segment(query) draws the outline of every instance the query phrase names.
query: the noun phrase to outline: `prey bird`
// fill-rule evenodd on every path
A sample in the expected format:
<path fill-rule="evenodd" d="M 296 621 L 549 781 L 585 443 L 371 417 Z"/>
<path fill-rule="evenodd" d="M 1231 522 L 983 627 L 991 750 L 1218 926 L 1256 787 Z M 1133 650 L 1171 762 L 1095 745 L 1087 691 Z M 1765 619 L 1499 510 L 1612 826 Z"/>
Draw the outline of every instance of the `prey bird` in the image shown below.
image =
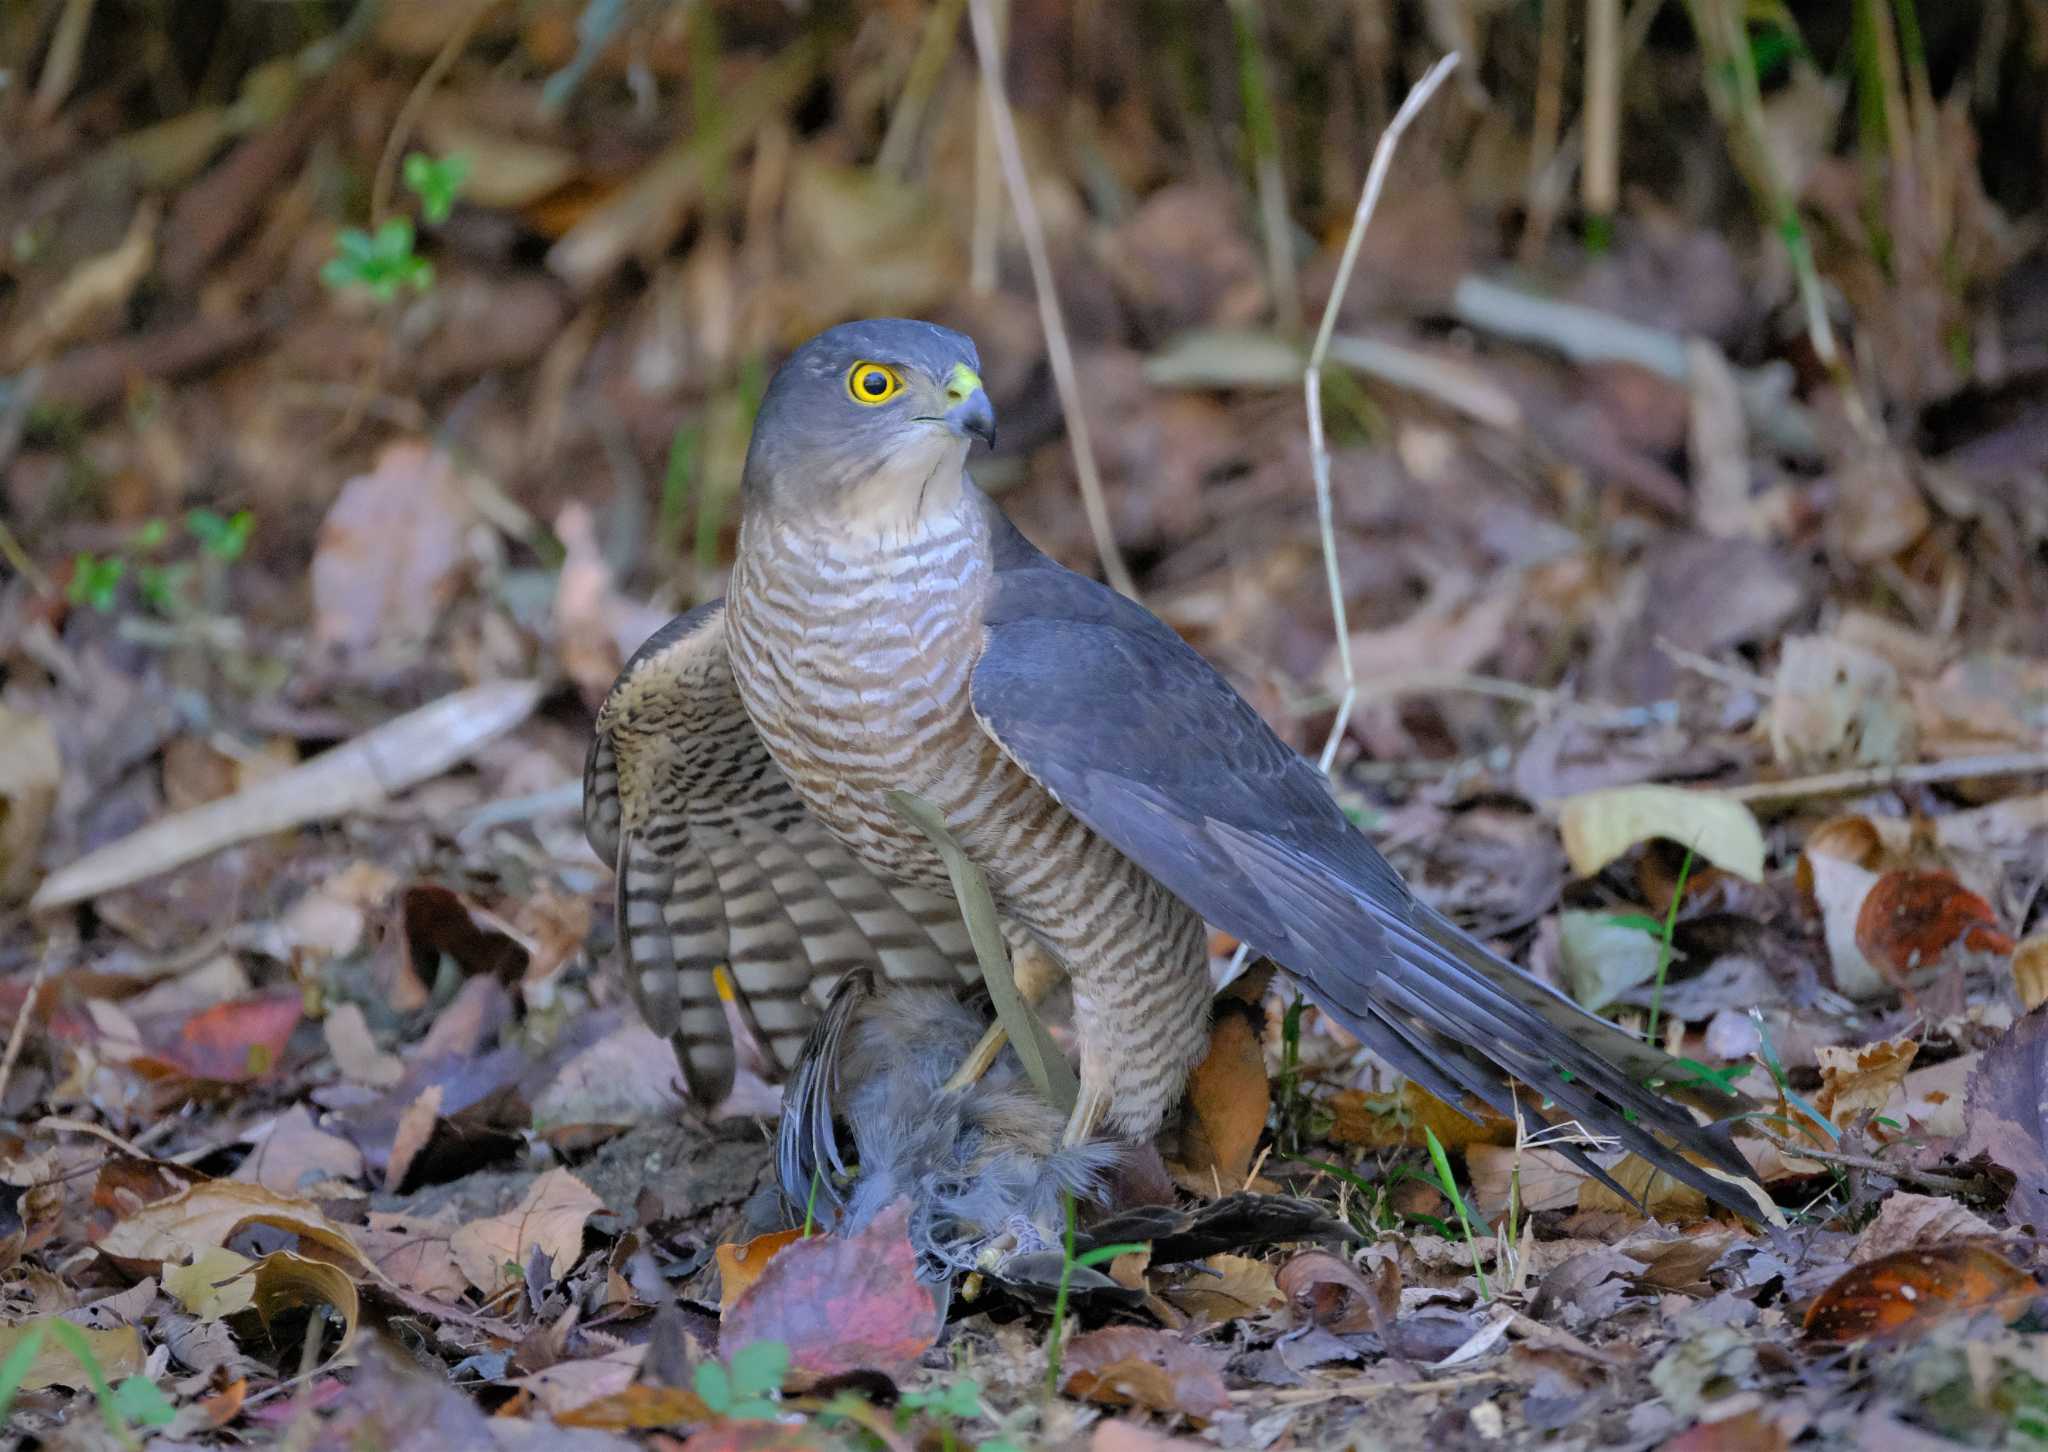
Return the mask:
<path fill-rule="evenodd" d="M 966 971 L 945 865 L 930 839 L 891 809 L 892 790 L 924 798 L 989 882 L 1008 939 L 1071 981 L 1080 1094 L 1061 1139 L 1077 1147 L 1105 1127 L 1136 1138 L 1158 1129 L 1206 1047 L 1207 920 L 1288 969 L 1317 1004 L 1394 1068 L 1455 1105 L 1468 1096 L 1512 1114 L 1511 1083 L 1726 1205 L 1755 1214 L 1746 1165 L 1723 1125 L 1701 1125 L 1658 1086 L 1726 1116 L 1746 1106 L 1498 957 L 1421 901 L 1343 814 L 1315 766 L 1286 745 L 1213 667 L 1150 611 L 1037 551 L 967 476 L 968 450 L 996 432 L 972 340 L 928 322 L 877 320 L 832 327 L 793 352 L 765 390 L 744 468 L 738 552 L 725 599 L 684 616 L 627 668 L 601 712 L 585 796 L 592 845 L 620 865 L 621 934 L 636 995 L 657 1027 L 679 1033 L 679 1052 L 703 1054 L 716 1083 L 721 991 L 775 1033 L 798 1039 L 815 1016 L 788 983 L 861 965 L 938 978 Z M 771 1024 L 747 977 L 780 960 Z"/>

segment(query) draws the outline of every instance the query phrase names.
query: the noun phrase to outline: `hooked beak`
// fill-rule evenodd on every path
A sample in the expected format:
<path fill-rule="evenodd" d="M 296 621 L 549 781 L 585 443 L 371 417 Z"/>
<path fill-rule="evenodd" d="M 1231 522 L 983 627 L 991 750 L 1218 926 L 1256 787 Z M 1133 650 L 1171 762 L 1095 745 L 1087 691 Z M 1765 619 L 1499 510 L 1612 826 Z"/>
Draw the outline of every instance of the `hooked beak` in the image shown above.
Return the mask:
<path fill-rule="evenodd" d="M 958 436 L 979 438 L 992 449 L 996 438 L 996 422 L 992 406 L 977 374 L 964 364 L 957 364 L 947 382 L 946 394 L 949 406 L 944 420 Z"/>

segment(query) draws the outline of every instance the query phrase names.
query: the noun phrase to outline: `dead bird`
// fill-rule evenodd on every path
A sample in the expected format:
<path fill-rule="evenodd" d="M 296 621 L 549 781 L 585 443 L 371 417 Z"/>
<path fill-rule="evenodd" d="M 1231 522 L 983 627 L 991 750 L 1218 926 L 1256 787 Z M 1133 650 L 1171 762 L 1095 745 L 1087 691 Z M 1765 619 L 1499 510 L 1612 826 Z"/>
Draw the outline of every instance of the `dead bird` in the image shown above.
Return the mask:
<path fill-rule="evenodd" d="M 837 984 L 797 1063 L 785 1096 L 777 1147 L 779 1186 L 792 1218 L 810 1218 L 837 1233 L 855 1234 L 898 1197 L 910 1201 L 909 1233 L 926 1281 L 948 1284 L 958 1274 L 975 1274 L 1027 1301 L 1049 1301 L 1065 1263 L 1065 1195 L 1071 1195 L 1085 1223 L 1075 1233 L 1076 1254 L 1111 1243 L 1146 1243 L 1156 1266 L 1285 1241 L 1356 1238 L 1350 1226 L 1318 1205 L 1284 1196 L 1241 1193 L 1200 1204 L 1110 1204 L 1134 1145 L 1102 1141 L 1062 1145 L 1066 1115 L 1041 1099 L 1007 1046 L 979 1079 L 958 1090 L 946 1086 L 949 1075 L 989 1025 L 985 1004 L 942 989 L 877 984 L 874 973 L 857 969 Z M 1145 1298 L 1092 1268 L 1074 1267 L 1068 1273 L 1070 1297 L 1132 1309 Z"/>
<path fill-rule="evenodd" d="M 1066 1116 L 1036 1095 L 1013 1051 L 1005 1047 L 981 1079 L 956 1090 L 943 1086 L 988 1027 L 988 1016 L 947 989 L 879 986 L 872 971 L 856 969 L 837 983 L 787 1085 L 778 1137 L 778 1176 L 791 1209 L 843 1233 L 855 1233 L 899 1197 L 911 1203 L 910 1235 L 929 1279 L 993 1268 L 1011 1256 L 1049 1251 L 1060 1243 L 1063 1192 L 1084 1203 L 1100 1203 L 1124 1149 L 1107 1141 L 1061 1146 Z M 852 1144 L 843 1152 L 838 1124 L 843 1123 Z"/>

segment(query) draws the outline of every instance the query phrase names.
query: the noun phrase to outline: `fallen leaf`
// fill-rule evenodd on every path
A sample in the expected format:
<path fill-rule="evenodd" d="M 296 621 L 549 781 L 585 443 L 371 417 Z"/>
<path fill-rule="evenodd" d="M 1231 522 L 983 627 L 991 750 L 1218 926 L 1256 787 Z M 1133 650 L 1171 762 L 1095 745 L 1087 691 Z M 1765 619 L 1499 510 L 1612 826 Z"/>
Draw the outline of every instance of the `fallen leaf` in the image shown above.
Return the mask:
<path fill-rule="evenodd" d="M 815 1235 L 779 1251 L 745 1293 L 722 1316 L 720 1342 L 742 1347 L 758 1341 L 781 1341 L 789 1347 L 792 1368 L 816 1376 L 831 1376 L 862 1369 L 896 1372 L 909 1367 L 936 1342 L 941 1318 L 931 1290 L 915 1278 L 917 1259 L 907 1234 L 909 1203 L 898 1200 L 855 1236 Z"/>
<path fill-rule="evenodd" d="M 1879 877 L 1854 863 L 1828 855 L 1809 855 L 1806 859 L 1811 894 L 1820 912 L 1835 988 L 1852 998 L 1867 999 L 1895 991 L 1895 985 L 1869 959 L 1858 944 L 1856 930 L 1863 905 Z"/>
<path fill-rule="evenodd" d="M 1468 1097 L 1461 1112 L 1411 1080 L 1404 1080 L 1398 1092 L 1374 1095 L 1360 1090 L 1341 1090 L 1325 1101 L 1334 1118 L 1329 1137 L 1335 1143 L 1373 1149 L 1422 1147 L 1426 1142 L 1425 1129 L 1432 1131 L 1447 1150 L 1458 1150 L 1474 1143 L 1513 1143 L 1515 1121 Z"/>
<path fill-rule="evenodd" d="M 1345 1258 L 1331 1252 L 1312 1249 L 1296 1253 L 1279 1269 L 1274 1282 L 1303 1323 L 1337 1334 L 1376 1330 L 1391 1325 L 1400 1310 L 1401 1278 L 1398 1264 L 1390 1258 L 1375 1258 L 1370 1279 Z"/>
<path fill-rule="evenodd" d="M 1795 636 L 1784 639 L 1772 697 L 1769 728 L 1775 759 L 1788 770 L 1818 770 L 1833 767 L 1886 765 L 1910 759 L 1917 748 L 1915 715 L 1905 700 L 1897 671 L 1883 658 L 1831 636 Z"/>
<path fill-rule="evenodd" d="M 1575 874 L 1589 878 L 1640 843 L 1660 838 L 1692 850 L 1707 861 L 1750 882 L 1761 882 L 1766 845 L 1755 817 L 1744 803 L 1725 796 L 1648 783 L 1586 792 L 1565 799 L 1558 808 L 1565 851 Z"/>
<path fill-rule="evenodd" d="M 1830 1284 L 1808 1309 L 1802 1327 L 1812 1339 L 1834 1342 L 1855 1342 L 1879 1337 L 1897 1339 L 1924 1332 L 1936 1322 L 1954 1315 L 1990 1309 L 2010 1321 L 2030 1305 L 2039 1289 L 2031 1277 L 1994 1251 L 1976 1245 L 1949 1245 L 1896 1252 L 1856 1266 Z"/>
<path fill-rule="evenodd" d="M 280 1066 L 286 1046 L 303 1013 L 303 995 L 293 992 L 258 996 L 214 1005 L 190 1017 L 180 1027 L 174 1040 L 151 1047 L 135 1060 L 137 1067 L 219 1083 L 245 1083 L 269 1076 Z"/>
<path fill-rule="evenodd" d="M 40 1337 L 40 1346 L 28 1363 L 18 1384 L 20 1389 L 31 1390 L 55 1385 L 78 1390 L 92 1389 L 94 1372 L 111 1382 L 140 1372 L 145 1362 L 140 1331 L 131 1325 L 101 1330 L 87 1329 L 66 1321 L 70 1331 L 83 1338 L 96 1364 L 89 1370 L 51 1328 L 64 1317 L 42 1315 L 0 1328 L 0 1364 L 4 1364 L 30 1337 Z"/>
<path fill-rule="evenodd" d="M 1227 1000 L 1220 1002 L 1212 1025 L 1208 1052 L 1190 1075 L 1187 1090 L 1189 1113 L 1183 1135 L 1181 1160 L 1171 1168 L 1182 1187 L 1197 1195 L 1213 1196 L 1246 1189 L 1251 1164 L 1268 1117 L 1270 1093 L 1263 1050 L 1252 1009 Z"/>
<path fill-rule="evenodd" d="M 1170 1304 L 1207 1324 L 1220 1324 L 1231 1320 L 1263 1314 L 1284 1299 L 1273 1270 L 1262 1261 L 1239 1255 L 1220 1254 L 1209 1257 L 1183 1285 L 1164 1293 Z M 1112 1278 L 1127 1284 L 1116 1272 L 1124 1257 L 1112 1264 Z"/>
<path fill-rule="evenodd" d="M 456 1262 L 449 1241 L 461 1222 L 452 1207 L 432 1216 L 369 1211 L 367 1225 L 356 1232 L 362 1249 L 390 1281 L 431 1298 L 453 1303 L 463 1300 L 469 1285 Z"/>
<path fill-rule="evenodd" d="M 786 1247 L 807 1238 L 802 1227 L 762 1234 L 744 1243 L 722 1243 L 716 1249 L 716 1260 L 720 1274 L 720 1310 L 724 1313 L 758 1280 L 777 1253 Z"/>
<path fill-rule="evenodd" d="M 1506 1213 L 1511 1191 L 1523 1212 L 1564 1209 L 1575 1205 L 1587 1174 L 1558 1151 L 1541 1148 L 1475 1144 L 1465 1147 L 1464 1156 L 1471 1183 L 1472 1198 L 1483 1217 L 1496 1222 Z"/>
<path fill-rule="evenodd" d="M 603 1207 L 602 1201 L 569 1171 L 557 1168 L 536 1179 L 518 1205 L 505 1213 L 468 1222 L 450 1235 L 450 1250 L 466 1279 L 487 1296 L 523 1279 L 525 1265 L 536 1251 L 547 1258 L 550 1277 L 560 1278 L 581 1255 L 585 1221 Z"/>
<path fill-rule="evenodd" d="M 1813 1102 L 1820 1113 L 1838 1126 L 1845 1126 L 1863 1117 L 1883 1110 L 1903 1083 L 1917 1053 L 1919 1043 L 1910 1039 L 1895 1039 L 1855 1047 L 1822 1045 L 1815 1050 L 1822 1082 Z"/>
<path fill-rule="evenodd" d="M 1209 1421 L 1229 1409 L 1229 1395 L 1221 1376 L 1222 1355 L 1191 1345 L 1174 1334 L 1145 1327 L 1108 1327 L 1073 1338 L 1063 1350 L 1062 1389 L 1066 1394 L 1110 1406 L 1137 1406 Z"/>
<path fill-rule="evenodd" d="M 552 1419 L 560 1420 L 562 1415 L 620 1395 L 630 1387 L 647 1352 L 646 1346 L 620 1346 L 602 1356 L 563 1360 L 534 1373 L 512 1379 L 512 1384 L 528 1391 Z"/>
<path fill-rule="evenodd" d="M 2015 1225 L 2032 1226 L 2036 1232 L 2048 1231 L 2048 1006 L 2029 1011 L 1985 1052 L 1967 1084 L 1965 1156 L 1985 1155 L 2015 1176 L 2015 1187 L 2006 1212 Z"/>
<path fill-rule="evenodd" d="M 1658 1452 L 1784 1452 L 1791 1446 L 1784 1432 L 1761 1411 L 1747 1410 L 1721 1420 L 1702 1422 L 1664 1443 Z"/>
<path fill-rule="evenodd" d="M 1637 924 L 1618 919 L 1615 913 L 1567 909 L 1559 914 L 1559 958 L 1574 1000 L 1590 1011 L 1598 1012 L 1632 988 L 1655 977 L 1663 952 L 1660 938 Z"/>
<path fill-rule="evenodd" d="M 250 1273 L 254 1260 L 218 1246 L 202 1249 L 188 1265 L 166 1265 L 162 1274 L 162 1289 L 181 1304 L 187 1312 L 201 1320 L 216 1320 L 240 1313 L 252 1305 L 256 1288 Z"/>
<path fill-rule="evenodd" d="M 414 1160 L 430 1141 L 439 1121 L 445 1090 L 443 1085 L 436 1083 L 427 1085 L 399 1115 L 385 1167 L 384 1186 L 387 1192 L 395 1192 L 401 1188 Z"/>
<path fill-rule="evenodd" d="M 389 1088 L 401 1081 L 406 1070 L 402 1059 L 377 1047 L 362 1010 L 357 1004 L 343 1002 L 333 1006 L 322 1021 L 323 1035 L 329 1052 L 344 1076 L 353 1082 L 376 1088 Z"/>
<path fill-rule="evenodd" d="M 1131 1421 L 1113 1419 L 1100 1422 L 1095 1426 L 1088 1452 L 1208 1452 L 1213 1444 L 1189 1438 L 1173 1437 Z"/>
<path fill-rule="evenodd" d="M 712 1420 L 714 1415 L 691 1388 L 631 1383 L 617 1391 L 565 1411 L 550 1413 L 557 1425 L 626 1431 L 665 1428 Z"/>
<path fill-rule="evenodd" d="M 103 1255 L 132 1267 L 160 1274 L 165 1261 L 184 1265 L 205 1249 L 220 1247 L 241 1230 L 257 1223 L 286 1231 L 366 1268 L 370 1266 L 347 1228 L 329 1219 L 310 1202 L 280 1195 L 259 1186 L 231 1181 L 202 1182 L 143 1207 L 112 1227 L 97 1247 Z"/>
<path fill-rule="evenodd" d="M 1847 1258 L 1852 1263 L 1864 1263 L 1919 1246 L 1995 1240 L 1997 1234 L 1989 1223 L 1953 1199 L 1895 1190 L 1881 1201 L 1877 1216 L 1859 1235 Z"/>
<path fill-rule="evenodd" d="M 1871 887 L 1858 910 L 1855 931 L 1857 947 L 1870 962 L 1897 981 L 1936 962 L 1957 943 L 1970 952 L 2011 953 L 2015 942 L 1998 927 L 1995 913 L 1985 899 L 1965 889 L 1947 872 L 1903 869 L 1882 874 Z"/>
<path fill-rule="evenodd" d="M 320 528 L 310 572 L 314 643 L 321 649 L 391 655 L 421 649 L 455 593 L 465 567 L 464 536 L 476 514 L 458 475 L 456 465 L 445 451 L 415 441 L 399 441 L 384 448 L 372 472 L 351 478 L 342 486 Z"/>
<path fill-rule="evenodd" d="M 332 1308 L 343 1321 L 343 1333 L 335 1351 L 345 1350 L 354 1339 L 360 1316 L 360 1299 L 355 1283 L 345 1271 L 331 1262 L 278 1250 L 263 1257 L 253 1268 L 253 1307 L 267 1324 L 283 1311 L 297 1307 L 325 1305 Z"/>

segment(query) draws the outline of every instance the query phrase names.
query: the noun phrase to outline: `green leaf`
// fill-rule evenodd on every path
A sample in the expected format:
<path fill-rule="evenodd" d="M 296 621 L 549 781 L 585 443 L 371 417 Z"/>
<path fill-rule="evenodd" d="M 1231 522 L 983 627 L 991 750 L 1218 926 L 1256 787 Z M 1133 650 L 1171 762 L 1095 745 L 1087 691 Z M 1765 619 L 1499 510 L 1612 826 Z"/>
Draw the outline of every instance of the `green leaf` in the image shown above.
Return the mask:
<path fill-rule="evenodd" d="M 430 224 L 438 224 L 447 220 L 456 199 L 471 174 L 471 163 L 466 156 L 452 155 L 436 160 L 422 153 L 412 153 L 404 160 L 403 175 L 406 185 L 420 198 L 422 214 Z"/>
<path fill-rule="evenodd" d="M 21 1385 L 40 1352 L 44 1338 L 44 1329 L 38 1327 L 28 1332 L 0 1366 L 0 1420 L 4 1420 Z"/>
<path fill-rule="evenodd" d="M 712 1412 L 723 1415 L 729 1412 L 734 1403 L 731 1381 L 724 1367 L 717 1362 L 708 1360 L 698 1364 L 693 1373 L 693 1387 L 697 1395 Z"/>
<path fill-rule="evenodd" d="M 739 1397 L 752 1397 L 780 1391 L 790 1367 L 791 1354 L 787 1343 L 779 1340 L 765 1340 L 752 1343 L 735 1352 L 730 1359 L 732 1387 Z"/>
<path fill-rule="evenodd" d="M 1646 914 L 1635 913 L 1606 914 L 1605 921 L 1612 926 L 1637 930 L 1653 936 L 1660 936 L 1662 932 L 1662 924 L 1656 919 Z"/>
<path fill-rule="evenodd" d="M 130 1422 L 146 1426 L 163 1426 L 175 1419 L 175 1409 L 154 1382 L 139 1374 L 127 1377 L 114 1386 L 111 1404 L 115 1412 Z"/>
<path fill-rule="evenodd" d="M 1075 1257 L 1074 1263 L 1077 1267 L 1090 1268 L 1110 1261 L 1121 1255 L 1145 1251 L 1150 1243 L 1114 1243 L 1096 1247 Z"/>

